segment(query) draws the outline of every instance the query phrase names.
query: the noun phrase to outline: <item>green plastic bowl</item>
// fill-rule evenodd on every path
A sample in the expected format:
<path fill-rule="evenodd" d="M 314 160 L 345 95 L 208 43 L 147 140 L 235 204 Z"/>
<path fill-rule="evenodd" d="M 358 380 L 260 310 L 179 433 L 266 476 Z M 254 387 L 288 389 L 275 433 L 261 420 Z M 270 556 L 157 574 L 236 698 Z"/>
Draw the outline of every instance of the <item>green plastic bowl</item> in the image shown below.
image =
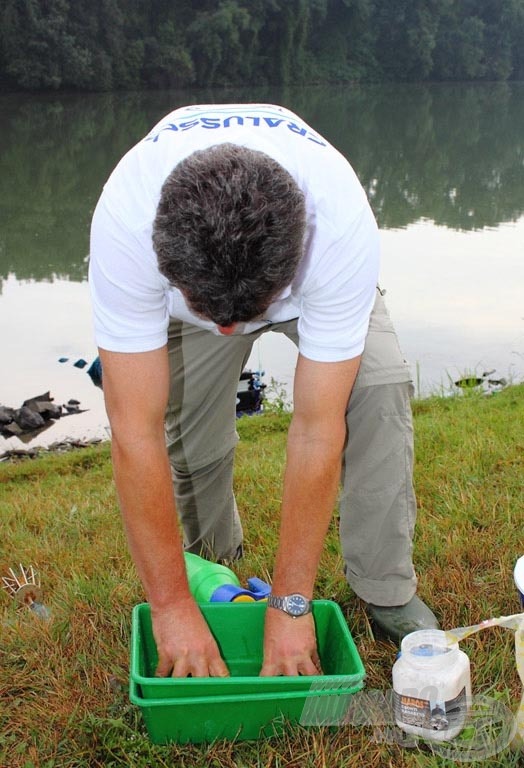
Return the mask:
<path fill-rule="evenodd" d="M 258 738 L 282 731 L 285 722 L 297 723 L 301 721 L 306 703 L 310 706 L 317 701 L 327 708 L 330 723 L 343 717 L 351 695 L 363 687 L 365 670 L 339 606 L 332 601 L 313 601 L 313 616 L 315 621 L 319 654 L 324 674 L 320 676 L 297 676 L 259 677 L 263 654 L 263 631 L 266 603 L 203 603 L 200 608 L 218 644 L 231 676 L 227 678 L 156 678 L 157 651 L 152 632 L 150 606 L 145 603 L 134 607 L 132 619 L 130 698 L 141 710 L 151 740 L 156 743 L 198 743 L 222 738 L 244 740 Z"/>

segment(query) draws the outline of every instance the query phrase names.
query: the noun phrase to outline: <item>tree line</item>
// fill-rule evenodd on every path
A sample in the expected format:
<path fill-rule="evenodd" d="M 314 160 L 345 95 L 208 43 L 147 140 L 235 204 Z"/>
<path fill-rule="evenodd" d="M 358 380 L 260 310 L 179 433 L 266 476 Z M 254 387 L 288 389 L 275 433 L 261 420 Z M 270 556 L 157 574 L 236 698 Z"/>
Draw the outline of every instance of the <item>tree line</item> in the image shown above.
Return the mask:
<path fill-rule="evenodd" d="M 252 85 L 383 81 L 524 80 L 524 0 L 3 0 L 0 9 L 0 91 L 33 90 L 72 90 L 95 91 Z"/>

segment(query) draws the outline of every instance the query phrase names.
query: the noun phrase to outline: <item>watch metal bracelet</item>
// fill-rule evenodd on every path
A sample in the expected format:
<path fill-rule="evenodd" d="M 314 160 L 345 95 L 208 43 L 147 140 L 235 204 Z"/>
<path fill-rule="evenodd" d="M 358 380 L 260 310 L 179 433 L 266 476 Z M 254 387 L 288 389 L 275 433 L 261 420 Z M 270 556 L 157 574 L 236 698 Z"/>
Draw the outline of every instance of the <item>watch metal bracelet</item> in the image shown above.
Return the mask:
<path fill-rule="evenodd" d="M 311 601 L 307 598 L 299 593 L 295 593 L 287 595 L 281 596 L 274 595 L 270 593 L 267 603 L 269 607 L 275 608 L 280 610 L 295 618 L 305 615 L 311 612 Z"/>

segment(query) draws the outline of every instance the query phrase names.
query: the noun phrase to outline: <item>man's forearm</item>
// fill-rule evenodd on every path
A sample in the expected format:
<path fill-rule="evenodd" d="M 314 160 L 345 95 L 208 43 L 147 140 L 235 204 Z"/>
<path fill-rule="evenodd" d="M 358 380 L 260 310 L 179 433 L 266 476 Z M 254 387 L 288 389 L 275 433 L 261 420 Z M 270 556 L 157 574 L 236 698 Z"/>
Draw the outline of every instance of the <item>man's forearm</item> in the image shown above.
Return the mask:
<path fill-rule="evenodd" d="M 311 597 L 325 537 L 336 500 L 340 476 L 341 457 L 345 434 L 345 422 L 329 430 L 311 430 L 299 420 L 295 420 L 290 427 L 283 495 L 280 541 L 274 570 L 273 589 L 276 594 L 287 594 L 295 591 Z"/>
<path fill-rule="evenodd" d="M 157 441 L 140 441 L 123 446 L 115 439 L 113 445 L 115 475 L 130 549 L 151 606 L 154 635 L 158 652 L 157 676 L 182 677 L 189 675 L 194 677 L 225 676 L 228 672 L 217 645 L 197 605 L 189 591 L 174 501 L 169 464 L 164 446 Z"/>
<path fill-rule="evenodd" d="M 154 609 L 167 607 L 189 596 L 182 544 L 176 512 L 169 464 L 164 444 L 154 440 L 134 443 L 125 443 L 113 438 L 113 459 L 115 479 L 130 550 L 148 599 Z"/>

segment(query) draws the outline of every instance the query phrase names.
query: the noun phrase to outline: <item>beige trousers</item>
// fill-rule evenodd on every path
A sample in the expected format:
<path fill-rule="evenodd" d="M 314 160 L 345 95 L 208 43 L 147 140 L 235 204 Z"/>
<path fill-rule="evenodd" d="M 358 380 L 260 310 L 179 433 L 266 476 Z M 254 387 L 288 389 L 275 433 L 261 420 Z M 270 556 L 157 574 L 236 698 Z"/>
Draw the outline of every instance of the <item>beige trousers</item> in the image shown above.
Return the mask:
<path fill-rule="evenodd" d="M 407 603 L 416 590 L 416 579 L 412 562 L 412 542 L 416 513 L 416 503 L 412 484 L 413 438 L 410 399 L 413 390 L 409 368 L 403 357 L 380 291 L 377 296 L 371 318 L 360 369 L 347 409 L 348 440 L 344 454 L 339 505 L 341 546 L 348 583 L 363 600 L 379 605 L 397 605 Z M 236 394 L 239 377 L 249 357 L 253 343 L 263 332 L 282 332 L 297 344 L 297 320 L 276 324 L 247 335 L 218 336 L 194 326 L 174 320 L 170 324 L 168 342 L 171 379 L 170 401 L 166 414 L 166 439 L 173 475 L 175 494 L 187 550 L 213 558 L 232 557 L 242 542 L 242 528 L 233 493 L 233 467 L 234 451 L 238 438 L 236 430 Z"/>

